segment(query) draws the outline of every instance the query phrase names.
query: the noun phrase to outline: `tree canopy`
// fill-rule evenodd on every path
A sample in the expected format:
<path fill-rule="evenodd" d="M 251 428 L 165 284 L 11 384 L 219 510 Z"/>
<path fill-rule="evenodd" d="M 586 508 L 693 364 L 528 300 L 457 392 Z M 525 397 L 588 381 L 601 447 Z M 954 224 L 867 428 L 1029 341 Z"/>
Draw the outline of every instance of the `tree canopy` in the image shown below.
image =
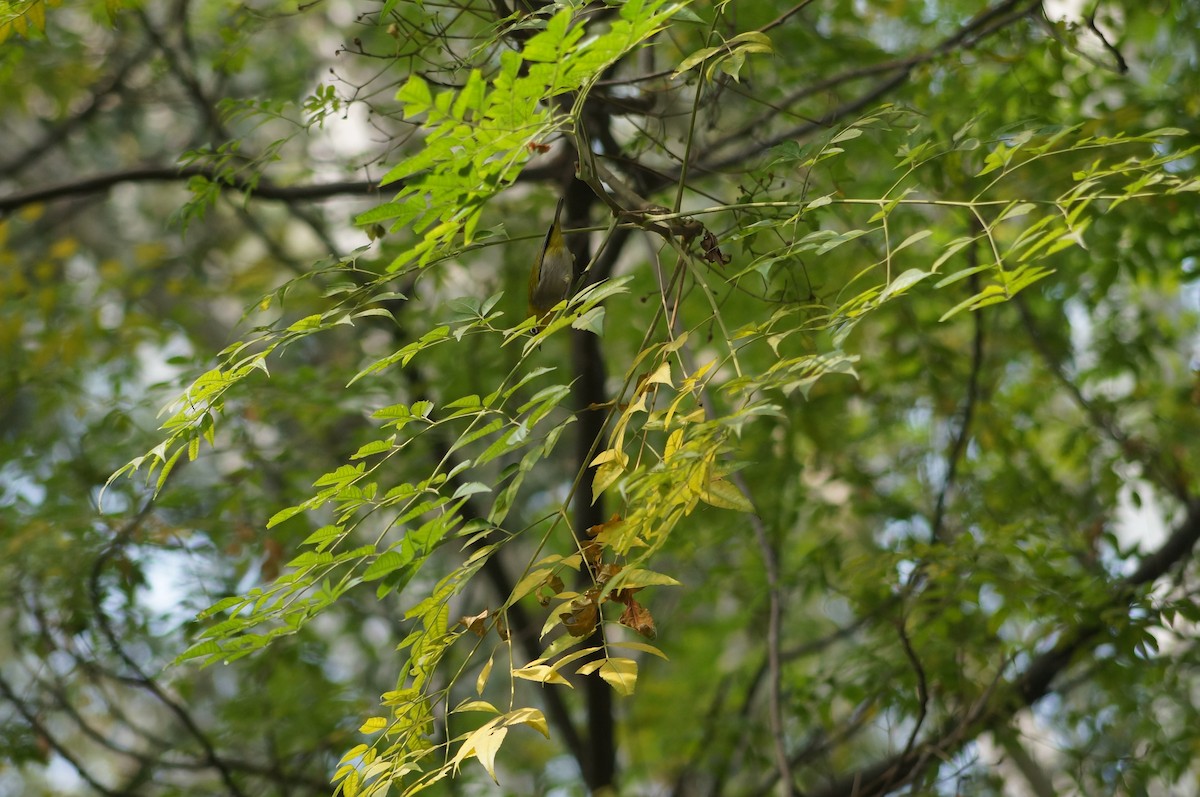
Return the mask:
<path fill-rule="evenodd" d="M 147 794 L 670 794 L 674 795 L 1171 794 L 1200 778 L 1194 546 L 1200 537 L 1200 200 L 1200 5 L 1180 2 L 732 2 L 728 0 L 400 0 L 246 2 L 0 1 L 0 618 L 0 793 Z M 530 276 L 559 201 L 574 272 L 570 295 L 543 318 L 528 313 Z"/>

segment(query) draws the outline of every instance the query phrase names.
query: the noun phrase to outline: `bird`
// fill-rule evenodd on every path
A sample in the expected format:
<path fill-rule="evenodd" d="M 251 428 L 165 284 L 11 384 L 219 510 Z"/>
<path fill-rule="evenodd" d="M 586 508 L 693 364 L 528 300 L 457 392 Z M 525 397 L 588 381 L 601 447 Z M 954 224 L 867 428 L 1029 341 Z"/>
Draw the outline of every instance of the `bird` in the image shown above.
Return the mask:
<path fill-rule="evenodd" d="M 573 275 L 574 257 L 567 247 L 562 231 L 561 216 L 565 198 L 560 198 L 557 204 L 553 221 L 548 230 L 542 246 L 535 260 L 530 274 L 528 298 L 530 315 L 535 316 L 540 323 L 548 316 L 552 308 L 569 295 Z"/>

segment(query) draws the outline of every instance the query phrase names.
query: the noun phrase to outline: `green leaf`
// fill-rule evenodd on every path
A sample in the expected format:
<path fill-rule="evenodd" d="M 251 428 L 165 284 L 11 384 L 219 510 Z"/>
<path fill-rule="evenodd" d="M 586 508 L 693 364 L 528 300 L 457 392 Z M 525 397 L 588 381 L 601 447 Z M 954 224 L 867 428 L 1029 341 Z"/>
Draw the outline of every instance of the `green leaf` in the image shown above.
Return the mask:
<path fill-rule="evenodd" d="M 668 575 L 638 568 L 624 568 L 609 581 L 610 590 L 639 588 L 651 586 L 681 586 L 679 581 Z"/>
<path fill-rule="evenodd" d="M 370 456 L 388 451 L 392 449 L 396 436 L 392 435 L 388 438 L 370 442 L 363 445 L 350 457 L 351 460 L 362 459 Z"/>
<path fill-rule="evenodd" d="M 878 300 L 879 304 L 905 292 L 911 287 L 932 275 L 932 273 L 916 269 L 909 269 L 898 276 L 890 283 L 880 295 Z"/>
<path fill-rule="evenodd" d="M 367 567 L 362 576 L 362 580 L 366 582 L 377 580 L 389 575 L 407 566 L 413 561 L 413 557 L 395 550 L 389 550 L 381 554 Z"/>
<path fill-rule="evenodd" d="M 710 478 L 699 492 L 699 496 L 705 503 L 718 508 L 729 509 L 745 513 L 753 514 L 755 510 L 754 506 L 738 487 L 731 482 L 723 478 Z"/>
<path fill-rule="evenodd" d="M 419 115 L 430 109 L 433 104 L 433 97 L 428 85 L 422 77 L 415 73 L 410 73 L 406 81 L 397 92 L 396 99 L 404 104 L 404 114 L 410 117 Z"/>

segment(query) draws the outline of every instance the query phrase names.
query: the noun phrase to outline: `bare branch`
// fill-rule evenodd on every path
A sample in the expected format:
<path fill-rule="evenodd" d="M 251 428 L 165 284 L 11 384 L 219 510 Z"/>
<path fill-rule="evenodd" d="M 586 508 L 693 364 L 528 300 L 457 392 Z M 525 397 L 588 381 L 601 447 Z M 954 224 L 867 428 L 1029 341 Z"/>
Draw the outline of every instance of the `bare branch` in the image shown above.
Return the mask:
<path fill-rule="evenodd" d="M 919 706 L 915 723 L 904 749 L 905 754 L 910 753 L 913 749 L 918 735 L 927 715 L 928 702 L 929 696 L 925 671 L 912 645 L 905 627 L 906 619 L 902 617 L 895 622 L 898 635 L 904 652 L 911 665 L 917 680 L 917 687 Z"/>
<path fill-rule="evenodd" d="M 809 793 L 808 797 L 868 797 L 884 794 L 896 784 L 917 776 L 931 763 L 930 750 L 947 756 L 980 734 L 1009 721 L 1017 711 L 1035 703 L 1051 692 L 1051 683 L 1080 654 L 1096 641 L 1107 625 L 1098 620 L 1105 607 L 1094 607 L 1090 620 L 1065 633 L 1054 648 L 1038 656 L 1016 677 L 994 685 L 965 717 L 953 717 L 909 751 L 893 755 L 840 777 L 822 788 Z M 1185 518 L 1159 549 L 1144 558 L 1134 573 L 1115 583 L 1109 607 L 1117 607 L 1126 602 L 1133 590 L 1149 585 L 1187 559 L 1200 538 L 1200 500 L 1188 505 Z"/>
<path fill-rule="evenodd" d="M 94 563 L 88 582 L 89 594 L 97 623 L 102 635 L 112 650 L 141 683 L 144 689 L 161 702 L 176 718 L 201 747 L 204 760 L 217 772 L 229 793 L 238 797 L 243 797 L 244 793 L 234 779 L 231 770 L 218 755 L 211 741 L 183 705 L 170 697 L 154 679 L 149 676 L 124 648 L 103 608 L 103 596 L 100 581 L 108 562 L 128 541 L 149 515 L 154 503 L 152 499 L 147 501 L 138 514 L 119 530 Z"/>
<path fill-rule="evenodd" d="M 180 167 L 165 167 L 145 166 L 114 171 L 78 180 L 16 193 L 0 198 L 0 216 L 28 205 L 104 192 L 118 185 L 126 183 L 172 183 L 185 182 L 194 177 L 202 177 L 225 188 L 247 193 L 261 199 L 288 201 L 320 200 L 338 196 L 371 196 L 379 191 L 378 185 L 368 181 L 351 181 L 311 185 L 279 186 L 263 180 L 256 186 L 240 178 L 227 178 L 208 168 L 192 166 Z"/>
<path fill-rule="evenodd" d="M 768 600 L 767 656 L 769 680 L 769 698 L 768 715 L 772 736 L 776 770 L 779 778 L 779 792 L 782 797 L 789 797 L 795 788 L 788 755 L 783 716 L 782 671 L 781 657 L 782 591 L 777 553 L 769 538 L 765 524 L 756 512 L 749 515 L 750 523 L 763 560 L 767 584 Z M 742 473 L 738 472 L 731 477 L 735 484 L 753 503 L 753 496 Z"/>
<path fill-rule="evenodd" d="M 1050 372 L 1066 390 L 1073 400 L 1087 416 L 1092 425 L 1120 447 L 1124 455 L 1144 466 L 1148 475 L 1153 477 L 1156 483 L 1185 504 L 1191 499 L 1185 479 L 1179 477 L 1155 458 L 1144 441 L 1126 434 L 1111 416 L 1087 398 L 1077 384 L 1071 379 L 1062 365 L 1046 345 L 1046 341 L 1022 294 L 1017 294 L 1014 301 L 1032 345 Z"/>
<path fill-rule="evenodd" d="M 97 780 L 74 754 L 68 746 L 61 743 L 39 718 L 37 712 L 33 711 L 18 695 L 10 683 L 0 674 L 0 695 L 10 702 L 25 721 L 47 744 L 54 752 L 64 759 L 89 786 L 99 793 L 108 797 L 117 797 L 124 793 L 108 788 Z"/>
<path fill-rule="evenodd" d="M 971 433 L 971 426 L 979 396 L 979 384 L 984 355 L 984 313 L 973 313 L 974 329 L 971 360 L 966 392 L 961 412 L 961 420 L 947 458 L 947 471 L 937 498 L 931 526 L 931 536 L 933 540 L 945 541 L 945 511 L 948 495 L 954 487 L 958 469 Z M 974 269 L 978 264 L 978 246 L 971 246 L 968 255 L 968 267 Z M 968 279 L 972 294 L 978 291 L 979 276 L 973 272 Z"/>
<path fill-rule="evenodd" d="M 725 156 L 711 156 L 716 148 L 709 148 L 710 156 L 697 166 L 702 171 L 717 172 L 745 162 L 763 151 L 784 141 L 804 139 L 819 130 L 825 129 L 873 104 L 890 92 L 907 81 L 916 67 L 955 51 L 971 49 L 987 38 L 1022 19 L 1041 7 L 1040 0 L 1004 0 L 995 6 L 984 10 L 961 28 L 929 51 L 885 65 L 867 67 L 867 71 L 882 68 L 895 73 L 819 118 L 781 131 L 763 140 L 757 140 Z M 861 76 L 863 70 L 859 68 L 831 80 L 833 85 Z M 806 88 L 793 93 L 793 102 L 813 94 L 814 90 Z M 755 121 L 755 127 L 760 127 L 779 112 L 778 108 Z M 740 137 L 723 139 L 724 143 L 745 139 Z M 672 176 L 672 182 L 678 179 L 678 172 Z"/>

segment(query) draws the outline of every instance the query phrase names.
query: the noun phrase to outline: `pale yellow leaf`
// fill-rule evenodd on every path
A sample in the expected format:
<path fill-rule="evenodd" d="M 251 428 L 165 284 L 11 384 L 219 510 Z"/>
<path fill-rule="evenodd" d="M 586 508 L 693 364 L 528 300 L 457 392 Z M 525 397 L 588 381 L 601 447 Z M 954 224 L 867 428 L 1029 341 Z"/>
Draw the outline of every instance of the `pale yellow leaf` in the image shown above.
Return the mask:
<path fill-rule="evenodd" d="M 495 772 L 495 757 L 508 732 L 507 726 L 493 729 L 475 744 L 475 755 L 493 780 L 498 783 Z"/>
<path fill-rule="evenodd" d="M 579 668 L 578 673 L 584 675 L 596 672 L 620 694 L 626 696 L 632 695 L 635 688 L 638 666 L 635 660 L 623 658 L 611 658 L 587 663 Z"/>
<path fill-rule="evenodd" d="M 512 670 L 512 675 L 521 679 L 544 683 L 552 683 L 571 686 L 570 682 L 552 667 L 545 665 L 528 665 L 524 667 Z"/>
<path fill-rule="evenodd" d="M 646 384 L 664 384 L 673 387 L 670 364 L 664 361 L 654 372 L 647 377 Z"/>
<path fill-rule="evenodd" d="M 608 642 L 608 647 L 612 648 L 629 649 L 647 653 L 666 660 L 669 658 L 661 650 L 654 646 L 646 643 L 634 641 L 622 641 L 620 642 Z"/>
<path fill-rule="evenodd" d="M 682 429 L 677 429 L 671 433 L 668 439 L 664 450 L 663 461 L 670 461 L 674 454 L 678 451 L 682 444 L 684 434 Z"/>
<path fill-rule="evenodd" d="M 526 707 L 511 712 L 503 716 L 504 725 L 509 726 L 520 724 L 525 725 L 541 733 L 544 737 L 549 738 L 549 728 L 544 714 L 536 708 Z"/>
<path fill-rule="evenodd" d="M 485 664 L 477 678 L 476 685 L 477 694 L 481 696 L 485 687 L 494 663 L 494 653 Z"/>
<path fill-rule="evenodd" d="M 618 481 L 624 472 L 624 464 L 627 459 L 623 452 L 616 452 L 620 455 L 615 460 L 606 462 L 598 468 L 594 478 L 592 489 L 592 499 L 594 504 L 602 493 Z"/>

